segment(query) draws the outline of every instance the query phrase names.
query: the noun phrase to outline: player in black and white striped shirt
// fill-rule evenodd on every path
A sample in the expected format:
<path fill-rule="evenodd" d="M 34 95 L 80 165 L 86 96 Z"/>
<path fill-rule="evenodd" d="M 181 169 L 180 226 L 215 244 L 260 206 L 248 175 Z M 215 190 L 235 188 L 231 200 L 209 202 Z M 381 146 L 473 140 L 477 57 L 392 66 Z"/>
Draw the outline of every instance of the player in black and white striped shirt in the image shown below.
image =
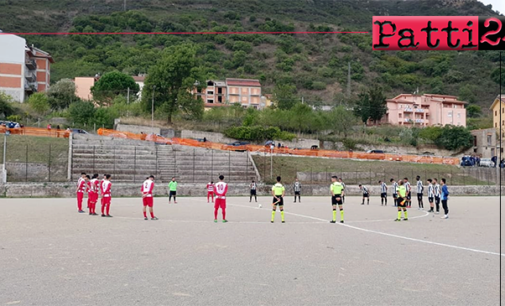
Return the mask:
<path fill-rule="evenodd" d="M 387 186 L 385 182 L 379 181 L 379 184 L 381 188 L 381 206 L 383 206 L 385 201 L 385 206 L 387 206 Z"/>
<path fill-rule="evenodd" d="M 367 187 L 363 185 L 359 184 L 359 186 L 363 193 L 363 199 L 361 205 L 364 205 L 365 198 L 367 198 L 367 205 L 369 205 L 369 191 Z"/>
<path fill-rule="evenodd" d="M 397 206 L 398 190 L 398 183 L 393 179 L 395 178 L 391 178 L 390 181 L 392 184 L 392 192 L 394 205 L 395 207 Z"/>
<path fill-rule="evenodd" d="M 406 189 L 406 204 L 407 208 L 411 208 L 411 187 L 410 182 L 409 182 L 407 177 L 405 177 L 404 180 L 404 185 Z"/>
<path fill-rule="evenodd" d="M 423 205 L 423 193 L 424 187 L 420 176 L 417 176 L 416 178 L 417 182 L 417 186 L 416 188 L 417 192 L 418 208 L 419 210 L 423 210 L 424 206 Z"/>
<path fill-rule="evenodd" d="M 434 192 L 434 188 L 432 183 L 432 179 L 429 179 L 427 180 L 428 184 L 428 200 L 430 204 L 430 210 L 427 212 L 434 212 L 434 197 L 435 193 Z"/>
<path fill-rule="evenodd" d="M 343 183 L 342 178 L 339 178 L 338 180 L 341 184 L 343 187 L 343 191 L 345 192 L 345 190 L 346 186 L 344 182 Z M 345 193 L 344 194 L 343 196 L 342 194 L 342 203 L 345 204 Z"/>
<path fill-rule="evenodd" d="M 440 202 L 440 186 L 438 183 L 437 177 L 433 179 L 434 189 L 434 193 L 436 209 L 436 214 L 439 214 Z"/>

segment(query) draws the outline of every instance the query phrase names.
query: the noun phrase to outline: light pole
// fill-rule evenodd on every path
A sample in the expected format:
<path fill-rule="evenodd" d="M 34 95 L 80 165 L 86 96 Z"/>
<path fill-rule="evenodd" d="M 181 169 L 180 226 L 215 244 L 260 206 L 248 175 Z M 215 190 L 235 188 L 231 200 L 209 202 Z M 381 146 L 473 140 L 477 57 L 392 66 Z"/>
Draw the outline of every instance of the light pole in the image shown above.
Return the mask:
<path fill-rule="evenodd" d="M 154 84 L 153 86 L 152 101 L 152 128 L 153 130 L 154 122 L 154 98 L 155 90 L 156 86 Z"/>
<path fill-rule="evenodd" d="M 2 182 L 5 183 L 7 182 L 6 167 L 6 153 L 7 141 L 7 137 L 10 133 L 7 129 L 4 134 L 4 139 L 3 154 L 3 158 L 2 177 Z"/>
<path fill-rule="evenodd" d="M 273 177 L 273 153 L 272 144 L 270 148 L 271 148 L 271 180 Z"/>

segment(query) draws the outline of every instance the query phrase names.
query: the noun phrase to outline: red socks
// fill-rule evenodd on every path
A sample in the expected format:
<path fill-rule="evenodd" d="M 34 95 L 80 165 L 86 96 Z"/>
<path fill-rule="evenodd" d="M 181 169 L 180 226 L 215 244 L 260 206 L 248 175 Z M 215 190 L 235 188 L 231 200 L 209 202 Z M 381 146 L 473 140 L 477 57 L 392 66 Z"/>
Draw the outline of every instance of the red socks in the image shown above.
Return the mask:
<path fill-rule="evenodd" d="M 109 215 L 110 207 L 110 203 L 105 204 L 107 205 L 106 210 L 106 214 Z"/>
<path fill-rule="evenodd" d="M 147 212 L 145 211 L 143 213 L 145 219 L 147 216 Z"/>
<path fill-rule="evenodd" d="M 214 214 L 215 218 L 215 220 L 217 220 L 218 208 L 215 208 Z"/>
<path fill-rule="evenodd" d="M 150 214 L 152 219 L 153 217 L 154 219 L 154 213 L 152 211 Z"/>
<path fill-rule="evenodd" d="M 226 220 L 226 210 L 227 209 L 223 208 L 222 209 L 223 220 Z"/>

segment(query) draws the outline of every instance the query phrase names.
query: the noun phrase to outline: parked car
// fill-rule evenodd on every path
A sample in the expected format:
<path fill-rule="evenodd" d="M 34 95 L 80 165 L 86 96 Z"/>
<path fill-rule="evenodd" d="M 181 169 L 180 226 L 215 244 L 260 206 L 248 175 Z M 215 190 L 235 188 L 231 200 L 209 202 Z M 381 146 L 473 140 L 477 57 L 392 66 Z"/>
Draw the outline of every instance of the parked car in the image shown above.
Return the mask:
<path fill-rule="evenodd" d="M 382 154 L 386 153 L 382 150 L 378 150 L 372 149 L 374 150 L 369 150 L 365 153 L 378 154 Z"/>
<path fill-rule="evenodd" d="M 494 167 L 494 162 L 490 159 L 492 158 L 482 158 L 480 161 L 480 167 Z"/>
<path fill-rule="evenodd" d="M 461 163 L 460 165 L 464 167 L 473 166 L 475 165 L 475 158 L 470 156 L 465 156 L 461 158 Z"/>
<path fill-rule="evenodd" d="M 74 134 L 89 134 L 88 132 L 82 129 L 73 128 L 69 130 Z"/>
<path fill-rule="evenodd" d="M 235 141 L 237 142 L 229 143 L 226 145 L 233 146 L 242 146 L 250 144 L 248 143 L 250 142 L 242 141 Z"/>

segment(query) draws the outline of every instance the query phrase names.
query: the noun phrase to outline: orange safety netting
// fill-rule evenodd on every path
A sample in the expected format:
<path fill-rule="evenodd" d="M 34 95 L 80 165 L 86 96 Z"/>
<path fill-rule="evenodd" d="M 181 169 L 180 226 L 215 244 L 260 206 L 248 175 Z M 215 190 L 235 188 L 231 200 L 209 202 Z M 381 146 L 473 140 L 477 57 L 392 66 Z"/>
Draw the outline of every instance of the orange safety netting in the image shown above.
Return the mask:
<path fill-rule="evenodd" d="M 442 164 L 455 165 L 459 164 L 459 158 L 428 156 L 393 154 L 387 153 L 382 154 L 344 151 L 300 149 L 280 148 L 275 147 L 271 152 L 275 154 L 286 154 L 291 155 L 336 158 L 344 158 L 370 160 L 403 161 L 407 162 L 437 164 Z M 252 145 L 235 146 L 218 143 L 208 142 L 203 142 L 193 139 L 171 138 L 166 138 L 152 134 L 148 135 L 144 134 L 137 134 L 105 129 L 99 129 L 98 134 L 104 136 L 108 136 L 129 139 L 151 141 L 162 144 L 174 144 L 218 150 L 243 151 L 270 153 L 271 151 L 270 146 Z"/>
<path fill-rule="evenodd" d="M 18 135 L 37 136 L 45 137 L 64 138 L 68 138 L 71 132 L 67 130 L 60 130 L 50 129 L 52 130 L 41 128 L 26 127 L 20 128 L 8 128 L 4 126 L 0 126 L 0 133 L 4 134 L 7 131 L 14 135 Z"/>

